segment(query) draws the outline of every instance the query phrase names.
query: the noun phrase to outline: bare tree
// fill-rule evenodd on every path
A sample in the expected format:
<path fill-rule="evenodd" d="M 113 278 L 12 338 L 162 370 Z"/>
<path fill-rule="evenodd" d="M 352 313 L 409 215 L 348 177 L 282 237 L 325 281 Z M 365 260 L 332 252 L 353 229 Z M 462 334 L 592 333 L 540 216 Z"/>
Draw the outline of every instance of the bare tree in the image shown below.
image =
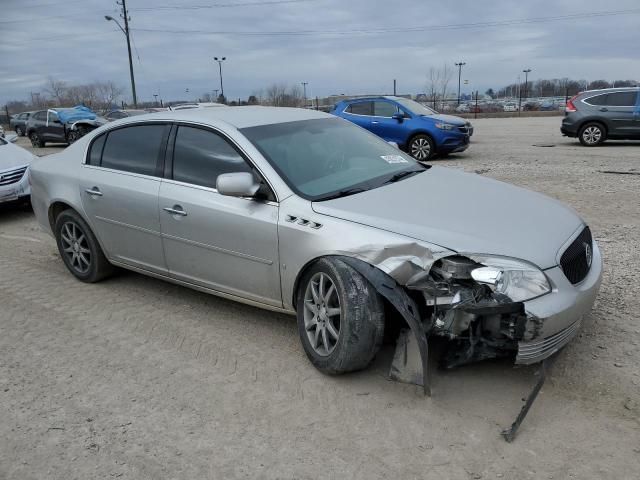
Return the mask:
<path fill-rule="evenodd" d="M 442 68 L 438 69 L 433 67 L 430 68 L 426 88 L 428 97 L 434 108 L 438 108 L 437 103 L 442 102 L 446 99 L 449 93 L 449 87 L 453 74 L 453 69 L 446 64 L 444 64 Z"/>
<path fill-rule="evenodd" d="M 54 79 L 52 76 L 49 76 L 47 81 L 48 83 L 47 88 L 45 88 L 45 93 L 52 97 L 53 100 L 62 105 L 64 99 L 67 94 L 68 88 L 66 82 Z"/>
<path fill-rule="evenodd" d="M 282 83 L 276 83 L 271 85 L 265 89 L 265 93 L 264 102 L 269 105 L 273 106 L 288 107 L 298 107 L 302 105 L 303 101 L 303 95 L 302 90 L 299 85 L 288 86 Z"/>

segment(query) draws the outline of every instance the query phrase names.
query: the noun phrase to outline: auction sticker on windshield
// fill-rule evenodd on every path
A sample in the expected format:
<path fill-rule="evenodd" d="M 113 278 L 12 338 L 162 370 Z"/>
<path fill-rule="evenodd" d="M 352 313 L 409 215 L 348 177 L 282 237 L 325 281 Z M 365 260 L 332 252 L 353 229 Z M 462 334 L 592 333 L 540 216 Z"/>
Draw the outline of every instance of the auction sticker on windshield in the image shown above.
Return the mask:
<path fill-rule="evenodd" d="M 382 155 L 381 158 L 390 164 L 407 163 L 408 163 L 408 160 L 403 157 L 399 155 Z"/>

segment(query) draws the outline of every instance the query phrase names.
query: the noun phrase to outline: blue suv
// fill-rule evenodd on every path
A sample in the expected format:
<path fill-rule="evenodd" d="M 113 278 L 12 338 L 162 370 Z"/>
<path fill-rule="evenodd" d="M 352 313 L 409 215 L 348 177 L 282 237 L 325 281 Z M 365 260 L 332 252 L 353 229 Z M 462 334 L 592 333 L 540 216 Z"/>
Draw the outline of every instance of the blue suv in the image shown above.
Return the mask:
<path fill-rule="evenodd" d="M 337 103 L 332 113 L 350 121 L 366 129 L 388 141 L 394 143 L 420 161 L 428 160 L 437 154 L 443 155 L 467 150 L 473 130 L 471 123 L 459 117 L 441 114 L 415 101 L 395 96 L 382 96 L 345 100 Z"/>

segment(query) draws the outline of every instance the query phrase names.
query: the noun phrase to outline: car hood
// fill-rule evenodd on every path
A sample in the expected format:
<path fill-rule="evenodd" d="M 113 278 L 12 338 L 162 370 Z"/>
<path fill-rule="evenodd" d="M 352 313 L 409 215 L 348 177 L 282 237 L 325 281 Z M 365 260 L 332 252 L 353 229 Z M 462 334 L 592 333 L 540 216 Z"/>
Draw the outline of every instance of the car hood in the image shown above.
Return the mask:
<path fill-rule="evenodd" d="M 36 157 L 26 150 L 18 146 L 11 144 L 0 145 L 0 172 L 27 165 L 29 165 Z"/>
<path fill-rule="evenodd" d="M 466 125 L 467 121 L 463 118 L 451 115 L 441 114 L 437 114 L 433 115 L 422 116 L 423 119 L 431 120 L 434 122 L 442 122 L 452 124 L 458 126 L 462 126 Z"/>
<path fill-rule="evenodd" d="M 359 223 L 441 246 L 462 253 L 475 253 L 507 256 L 526 260 L 544 269 L 557 265 L 557 255 L 560 248 L 584 222 L 572 209 L 553 199 L 538 193 L 478 175 L 441 167 L 433 167 L 425 172 L 379 188 L 342 198 L 313 203 L 313 208 L 317 213 Z"/>

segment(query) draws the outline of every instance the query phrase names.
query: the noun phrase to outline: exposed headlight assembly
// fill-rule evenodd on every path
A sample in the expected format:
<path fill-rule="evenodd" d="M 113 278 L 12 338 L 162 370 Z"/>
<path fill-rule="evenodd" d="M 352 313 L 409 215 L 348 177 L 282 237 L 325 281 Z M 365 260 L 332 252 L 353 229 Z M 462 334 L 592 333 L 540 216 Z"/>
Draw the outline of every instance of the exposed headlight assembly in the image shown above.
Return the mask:
<path fill-rule="evenodd" d="M 539 269 L 531 264 L 511 258 L 484 256 L 475 256 L 471 255 L 468 257 L 485 266 L 476 268 L 471 271 L 471 276 L 476 282 L 490 286 L 493 290 L 509 297 L 514 302 L 526 301 L 546 294 L 551 291 L 551 287 L 545 274 Z"/>
<path fill-rule="evenodd" d="M 456 125 L 440 122 L 436 122 L 438 123 L 435 123 L 436 128 L 443 130 L 452 130 L 456 128 Z"/>

